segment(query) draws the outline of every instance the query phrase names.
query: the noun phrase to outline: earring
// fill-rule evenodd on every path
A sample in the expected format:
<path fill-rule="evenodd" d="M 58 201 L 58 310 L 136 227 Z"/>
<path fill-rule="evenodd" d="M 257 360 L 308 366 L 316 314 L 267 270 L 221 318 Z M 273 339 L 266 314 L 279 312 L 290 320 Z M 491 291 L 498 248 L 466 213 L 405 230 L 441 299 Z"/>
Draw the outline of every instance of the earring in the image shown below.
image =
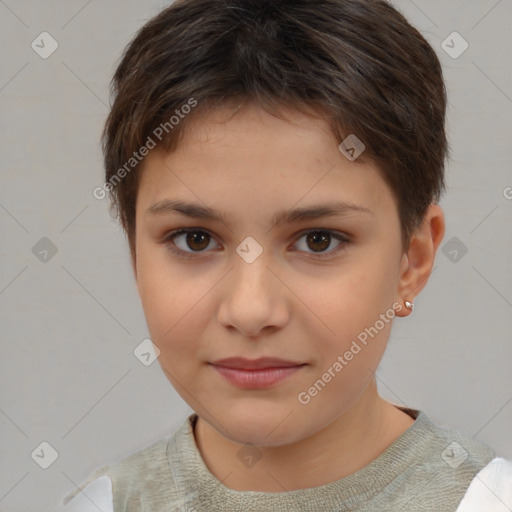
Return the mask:
<path fill-rule="evenodd" d="M 412 312 L 414 308 L 414 304 L 411 302 L 406 300 L 405 303 L 405 307 L 411 310 Z"/>

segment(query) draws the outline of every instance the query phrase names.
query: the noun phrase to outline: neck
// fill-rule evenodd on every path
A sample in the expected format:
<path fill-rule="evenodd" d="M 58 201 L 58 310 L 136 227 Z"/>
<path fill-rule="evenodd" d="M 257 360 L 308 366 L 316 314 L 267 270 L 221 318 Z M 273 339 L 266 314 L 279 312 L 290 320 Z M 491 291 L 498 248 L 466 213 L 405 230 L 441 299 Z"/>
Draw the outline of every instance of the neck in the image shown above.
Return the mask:
<path fill-rule="evenodd" d="M 257 447 L 262 456 L 258 463 L 251 467 L 244 467 L 237 455 L 241 445 L 226 438 L 201 418 L 197 420 L 194 432 L 197 446 L 209 471 L 228 488 L 241 491 L 280 492 L 322 486 L 345 477 L 361 469 L 376 458 L 406 430 L 415 422 L 411 417 L 383 399 L 378 394 L 374 379 L 353 406 L 324 428 L 310 436 L 297 442 L 277 447 Z"/>

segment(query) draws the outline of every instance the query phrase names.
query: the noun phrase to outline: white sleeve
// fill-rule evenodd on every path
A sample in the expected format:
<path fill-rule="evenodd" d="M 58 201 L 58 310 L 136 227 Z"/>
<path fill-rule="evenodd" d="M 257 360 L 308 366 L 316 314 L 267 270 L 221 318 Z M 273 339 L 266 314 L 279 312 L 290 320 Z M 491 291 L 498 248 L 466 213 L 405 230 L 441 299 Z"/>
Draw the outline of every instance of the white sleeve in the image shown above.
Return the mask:
<path fill-rule="evenodd" d="M 58 512 L 114 512 L 113 503 L 112 483 L 111 478 L 105 475 L 98 478 L 89 484 L 72 499 L 60 508 Z"/>
<path fill-rule="evenodd" d="M 456 512 L 480 512 L 484 511 L 495 512 L 510 512 L 512 509 L 512 461 L 506 460 L 502 458 L 495 458 L 475 476 L 468 489 Z"/>

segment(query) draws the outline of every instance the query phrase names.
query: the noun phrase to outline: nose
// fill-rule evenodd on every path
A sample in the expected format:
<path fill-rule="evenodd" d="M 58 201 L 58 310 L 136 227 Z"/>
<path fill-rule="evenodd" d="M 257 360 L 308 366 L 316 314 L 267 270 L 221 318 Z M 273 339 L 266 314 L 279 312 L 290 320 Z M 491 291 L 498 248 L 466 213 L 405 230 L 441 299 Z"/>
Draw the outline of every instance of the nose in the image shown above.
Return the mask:
<path fill-rule="evenodd" d="M 234 262 L 235 267 L 228 275 L 224 281 L 223 298 L 219 307 L 218 318 L 220 324 L 229 329 L 236 329 L 243 336 L 249 338 L 258 338 L 264 333 L 271 332 L 283 327 L 289 321 L 289 314 L 286 297 L 287 288 L 276 275 L 276 271 L 270 267 L 266 258 L 262 255 L 252 263 L 248 263 L 237 256 Z"/>

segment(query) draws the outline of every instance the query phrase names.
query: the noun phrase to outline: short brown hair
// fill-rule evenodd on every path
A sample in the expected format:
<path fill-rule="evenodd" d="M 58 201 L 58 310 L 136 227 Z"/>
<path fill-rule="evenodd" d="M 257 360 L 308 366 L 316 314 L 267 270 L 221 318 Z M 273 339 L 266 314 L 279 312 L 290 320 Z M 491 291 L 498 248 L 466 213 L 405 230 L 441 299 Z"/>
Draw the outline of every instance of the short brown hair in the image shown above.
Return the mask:
<path fill-rule="evenodd" d="M 366 145 L 363 158 L 370 158 L 377 166 L 396 199 L 401 225 L 403 248 L 407 249 L 414 229 L 420 224 L 429 205 L 439 200 L 444 188 L 444 165 L 448 150 L 445 129 L 446 92 L 440 63 L 434 51 L 422 35 L 388 1 L 376 0 L 177 0 L 145 24 L 126 48 L 112 80 L 111 91 L 114 99 L 102 136 L 106 183 L 110 183 L 111 212 L 115 211 L 128 238 L 132 257 L 135 262 L 135 211 L 140 165 L 133 161 L 134 172 L 122 172 L 123 179 L 114 180 L 136 151 L 145 146 L 159 126 L 166 126 L 158 140 L 158 146 L 170 152 L 177 146 L 185 128 L 198 113 L 235 101 L 252 101 L 278 117 L 283 106 L 316 116 L 321 112 L 339 141 L 353 133 Z M 174 124 L 168 121 L 192 101 L 198 106 Z"/>

